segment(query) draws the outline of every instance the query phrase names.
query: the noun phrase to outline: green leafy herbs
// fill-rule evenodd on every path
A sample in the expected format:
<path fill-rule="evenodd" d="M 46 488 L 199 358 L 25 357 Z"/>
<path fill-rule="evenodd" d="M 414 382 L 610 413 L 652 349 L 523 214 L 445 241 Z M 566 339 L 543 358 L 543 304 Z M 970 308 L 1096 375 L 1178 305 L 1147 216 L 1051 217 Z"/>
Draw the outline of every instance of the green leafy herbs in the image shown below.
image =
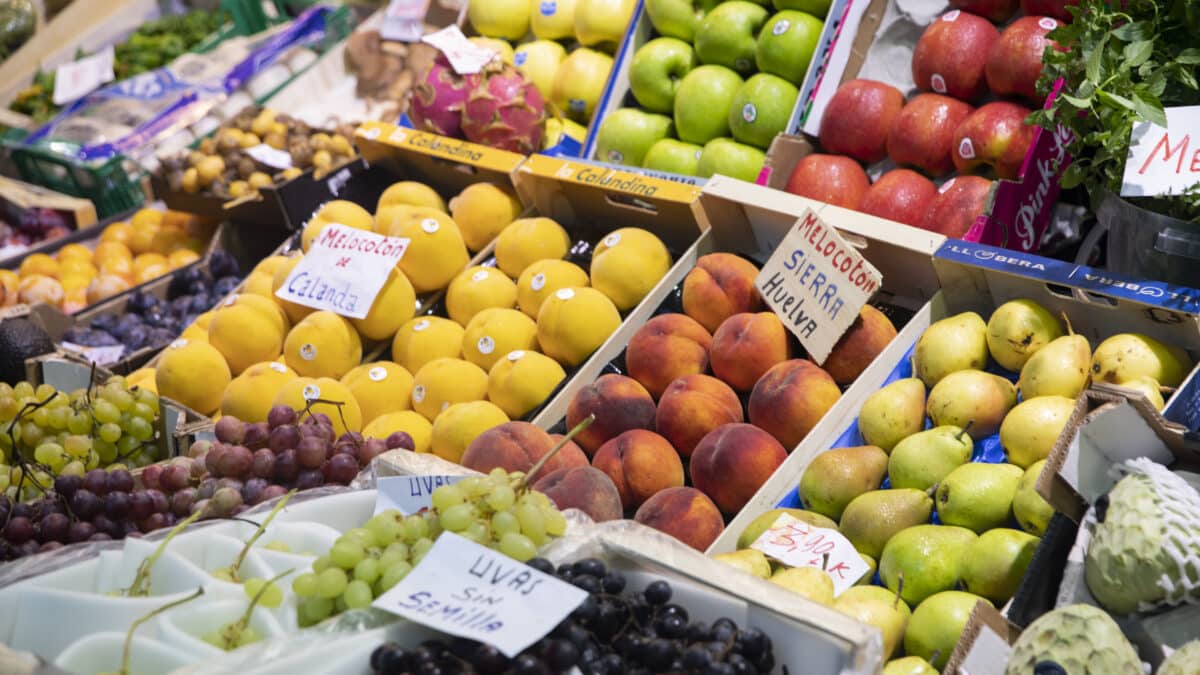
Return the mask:
<path fill-rule="evenodd" d="M 1133 125 L 1146 120 L 1166 127 L 1165 107 L 1200 104 L 1200 88 L 1195 71 L 1200 64 L 1200 50 L 1194 37 L 1200 30 L 1200 3 L 1184 0 L 1158 3 L 1147 0 L 1128 0 L 1120 5 L 1104 0 L 1081 0 L 1075 20 L 1052 31 L 1049 36 L 1062 47 L 1046 49 L 1039 91 L 1047 92 L 1059 77 L 1066 85 L 1049 109 L 1034 112 L 1030 121 L 1050 130 L 1060 124 L 1071 130 L 1075 137 L 1068 149 L 1075 159 L 1063 176 L 1063 187 L 1085 186 L 1095 204 L 1105 191 L 1119 192 Z M 1139 206 L 1179 218 L 1200 221 L 1200 189 L 1180 195 L 1138 200 Z"/>

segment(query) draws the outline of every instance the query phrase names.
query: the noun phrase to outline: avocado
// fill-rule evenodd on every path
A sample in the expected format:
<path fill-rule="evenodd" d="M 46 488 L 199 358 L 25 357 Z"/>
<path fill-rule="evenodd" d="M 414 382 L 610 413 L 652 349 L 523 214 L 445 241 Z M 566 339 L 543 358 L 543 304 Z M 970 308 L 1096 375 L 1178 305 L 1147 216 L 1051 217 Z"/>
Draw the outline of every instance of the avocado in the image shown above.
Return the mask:
<path fill-rule="evenodd" d="M 0 381 L 13 385 L 26 379 L 25 361 L 30 358 L 55 351 L 55 344 L 48 334 L 40 327 L 28 319 L 19 317 L 0 321 Z"/>

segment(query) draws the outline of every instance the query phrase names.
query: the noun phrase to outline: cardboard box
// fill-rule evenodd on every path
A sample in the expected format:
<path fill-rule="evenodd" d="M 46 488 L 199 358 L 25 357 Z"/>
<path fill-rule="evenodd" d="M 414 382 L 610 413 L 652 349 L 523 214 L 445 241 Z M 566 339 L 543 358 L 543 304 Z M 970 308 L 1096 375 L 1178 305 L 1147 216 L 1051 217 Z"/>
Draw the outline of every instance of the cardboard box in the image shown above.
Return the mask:
<path fill-rule="evenodd" d="M 47 221 L 60 223 L 67 233 L 86 229 L 97 223 L 96 207 L 88 200 L 65 195 L 37 186 L 0 176 L 0 228 L 26 222 L 46 223 Z M 24 257 L 48 242 L 44 240 L 27 247 L 20 245 L 6 246 L 0 243 L 0 261 Z"/>

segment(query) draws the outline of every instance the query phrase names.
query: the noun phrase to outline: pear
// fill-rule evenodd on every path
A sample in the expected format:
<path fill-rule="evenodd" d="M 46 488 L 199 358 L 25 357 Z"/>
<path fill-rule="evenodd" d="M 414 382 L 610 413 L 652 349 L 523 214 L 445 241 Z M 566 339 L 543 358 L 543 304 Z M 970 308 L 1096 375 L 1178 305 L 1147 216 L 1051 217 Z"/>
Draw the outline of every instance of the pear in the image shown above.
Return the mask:
<path fill-rule="evenodd" d="M 901 441 L 893 450 L 889 459 L 887 471 L 892 487 L 927 490 L 939 482 L 954 469 L 970 460 L 974 447 L 971 437 L 961 428 L 948 425 L 934 428 L 917 433 Z"/>
<path fill-rule="evenodd" d="M 933 387 L 945 376 L 956 371 L 970 369 L 981 369 L 986 365 L 989 354 L 986 335 L 987 327 L 982 318 L 976 312 L 965 312 L 933 323 L 922 334 L 915 345 L 913 357 L 913 372 L 929 387 Z"/>
<path fill-rule="evenodd" d="M 1007 379 L 987 372 L 968 369 L 949 374 L 933 387 L 927 401 L 927 411 L 935 426 L 950 425 L 965 428 L 974 440 L 980 440 L 996 433 L 1002 420 L 1016 402 L 1016 389 Z"/>
<path fill-rule="evenodd" d="M 1029 400 L 1037 397 L 1055 395 L 1076 399 L 1087 386 L 1090 374 L 1091 350 L 1087 339 L 1080 335 L 1071 334 L 1057 338 L 1034 354 L 1022 367 L 1018 384 L 1024 400 Z"/>
<path fill-rule="evenodd" d="M 1181 349 L 1170 347 L 1147 335 L 1130 333 L 1123 333 L 1108 338 L 1098 345 L 1092 357 L 1092 378 L 1097 381 L 1119 384 L 1144 375 L 1152 378 L 1164 386 L 1177 387 L 1192 368 L 1191 360 Z"/>
<path fill-rule="evenodd" d="M 899 441 L 924 429 L 926 385 L 918 378 L 904 378 L 891 383 L 870 395 L 863 404 L 859 412 L 858 427 L 863 440 L 890 453 Z"/>
<path fill-rule="evenodd" d="M 877 562 L 875 558 L 869 555 L 860 552 L 860 556 L 867 565 L 869 569 L 859 580 L 855 582 L 855 585 L 869 585 L 873 584 L 874 578 L 877 568 Z"/>
<path fill-rule="evenodd" d="M 770 577 L 768 581 L 793 591 L 809 599 L 824 605 L 833 605 L 835 589 L 832 578 L 823 570 L 812 567 L 797 567 L 780 570 Z"/>
<path fill-rule="evenodd" d="M 907 654 L 924 658 L 939 670 L 945 666 L 961 636 L 977 603 L 987 601 L 974 594 L 952 590 L 939 593 L 928 598 L 913 611 L 904 639 L 904 646 Z"/>
<path fill-rule="evenodd" d="M 1028 467 L 1019 481 L 1017 491 L 1013 499 L 1012 511 L 1017 521 L 1025 531 L 1038 536 L 1043 536 L 1050 520 L 1054 513 L 1054 509 L 1036 490 L 1036 484 L 1046 463 L 1044 459 Z"/>
<path fill-rule="evenodd" d="M 837 529 L 837 523 L 820 514 L 802 509 L 790 508 L 776 508 L 765 512 L 752 520 L 738 537 L 737 543 L 738 549 L 747 549 L 767 530 L 773 525 L 780 515 L 786 513 L 815 527 L 830 529 Z"/>
<path fill-rule="evenodd" d="M 1165 404 L 1159 383 L 1151 377 L 1145 375 L 1141 375 L 1130 380 L 1121 382 L 1120 386 L 1132 389 L 1144 396 L 1159 412 L 1165 408 Z"/>
<path fill-rule="evenodd" d="M 856 619 L 861 622 L 878 628 L 883 635 L 883 658 L 888 658 L 893 654 L 903 638 L 911 615 L 911 609 L 892 592 L 878 586 L 854 586 L 842 593 L 832 604 L 835 609 Z"/>
<path fill-rule="evenodd" d="M 1024 473 L 1022 469 L 1011 464 L 968 463 L 952 471 L 938 486 L 936 497 L 938 515 L 943 523 L 968 528 L 978 533 L 1007 524 L 1011 520 L 1012 504 L 1020 480 Z"/>
<path fill-rule="evenodd" d="M 907 656 L 901 658 L 888 661 L 883 668 L 882 675 L 939 675 L 939 672 L 927 661 L 919 657 L 913 656 Z"/>
<path fill-rule="evenodd" d="M 1003 367 L 1014 372 L 1019 371 L 1030 357 L 1047 344 L 1063 334 L 1059 321 L 1046 309 L 1035 301 L 1020 299 L 1004 303 L 993 312 L 987 323 L 987 342 L 991 356 Z"/>
<path fill-rule="evenodd" d="M 888 541 L 879 563 L 880 575 L 888 589 L 899 594 L 909 604 L 915 606 L 935 593 L 956 588 L 960 574 L 961 562 L 968 546 L 977 539 L 976 534 L 968 529 L 947 525 L 918 525 L 899 532 Z"/>
<path fill-rule="evenodd" d="M 1074 399 L 1058 396 L 1041 396 L 1026 400 L 1014 407 L 1003 420 L 1000 427 L 1000 440 L 1010 462 L 1025 469 L 1037 461 L 1047 459 L 1063 430 L 1074 414 L 1076 403 Z"/>
<path fill-rule="evenodd" d="M 714 555 L 713 559 L 734 567 L 753 575 L 765 579 L 770 577 L 772 572 L 770 563 L 765 554 L 755 549 L 742 549 L 733 552 Z"/>
<path fill-rule="evenodd" d="M 1040 538 L 1019 530 L 1004 528 L 996 528 L 983 533 L 968 547 L 960 572 L 962 586 L 967 591 L 986 598 L 997 605 L 1004 605 L 1016 591 L 1027 569 L 1040 542 Z"/>
<path fill-rule="evenodd" d="M 932 513 L 933 501 L 929 494 L 921 490 L 903 489 L 889 489 L 869 492 L 859 496 L 848 505 L 843 513 L 839 526 L 840 531 L 860 553 L 878 559 L 888 542 L 894 534 L 912 526 L 928 522 Z"/>
<path fill-rule="evenodd" d="M 868 445 L 833 449 L 818 455 L 805 470 L 801 477 L 799 485 L 799 495 L 804 508 L 824 515 L 834 520 L 840 519 L 845 506 L 856 497 L 866 492 L 879 488 L 888 468 L 888 455 L 880 448 Z"/>

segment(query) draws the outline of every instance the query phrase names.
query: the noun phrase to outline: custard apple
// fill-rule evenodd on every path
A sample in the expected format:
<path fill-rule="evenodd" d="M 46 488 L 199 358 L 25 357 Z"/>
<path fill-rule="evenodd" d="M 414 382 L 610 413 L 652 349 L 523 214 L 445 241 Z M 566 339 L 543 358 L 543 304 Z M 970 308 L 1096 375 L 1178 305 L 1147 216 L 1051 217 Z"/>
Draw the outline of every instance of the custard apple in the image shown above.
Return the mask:
<path fill-rule="evenodd" d="M 1200 671 L 1200 640 L 1194 640 L 1184 645 L 1172 653 L 1161 665 L 1156 675 L 1194 675 Z"/>
<path fill-rule="evenodd" d="M 1200 584 L 1200 494 L 1183 479 L 1161 465 L 1144 458 L 1127 461 L 1119 470 L 1129 474 L 1119 480 L 1107 496 L 1107 508 L 1096 511 L 1098 523 L 1092 536 L 1085 559 L 1085 577 L 1088 588 L 1102 606 L 1117 616 L 1200 600 L 1197 588 Z"/>
<path fill-rule="evenodd" d="M 1135 651 L 1113 619 L 1101 609 L 1090 605 L 1076 604 L 1056 609 L 1040 617 L 1027 627 L 1017 639 L 1005 670 L 1005 675 L 1029 675 L 1035 671 L 1035 666 L 1044 661 L 1056 662 L 1069 675 L 1142 675 L 1141 663 Z"/>

